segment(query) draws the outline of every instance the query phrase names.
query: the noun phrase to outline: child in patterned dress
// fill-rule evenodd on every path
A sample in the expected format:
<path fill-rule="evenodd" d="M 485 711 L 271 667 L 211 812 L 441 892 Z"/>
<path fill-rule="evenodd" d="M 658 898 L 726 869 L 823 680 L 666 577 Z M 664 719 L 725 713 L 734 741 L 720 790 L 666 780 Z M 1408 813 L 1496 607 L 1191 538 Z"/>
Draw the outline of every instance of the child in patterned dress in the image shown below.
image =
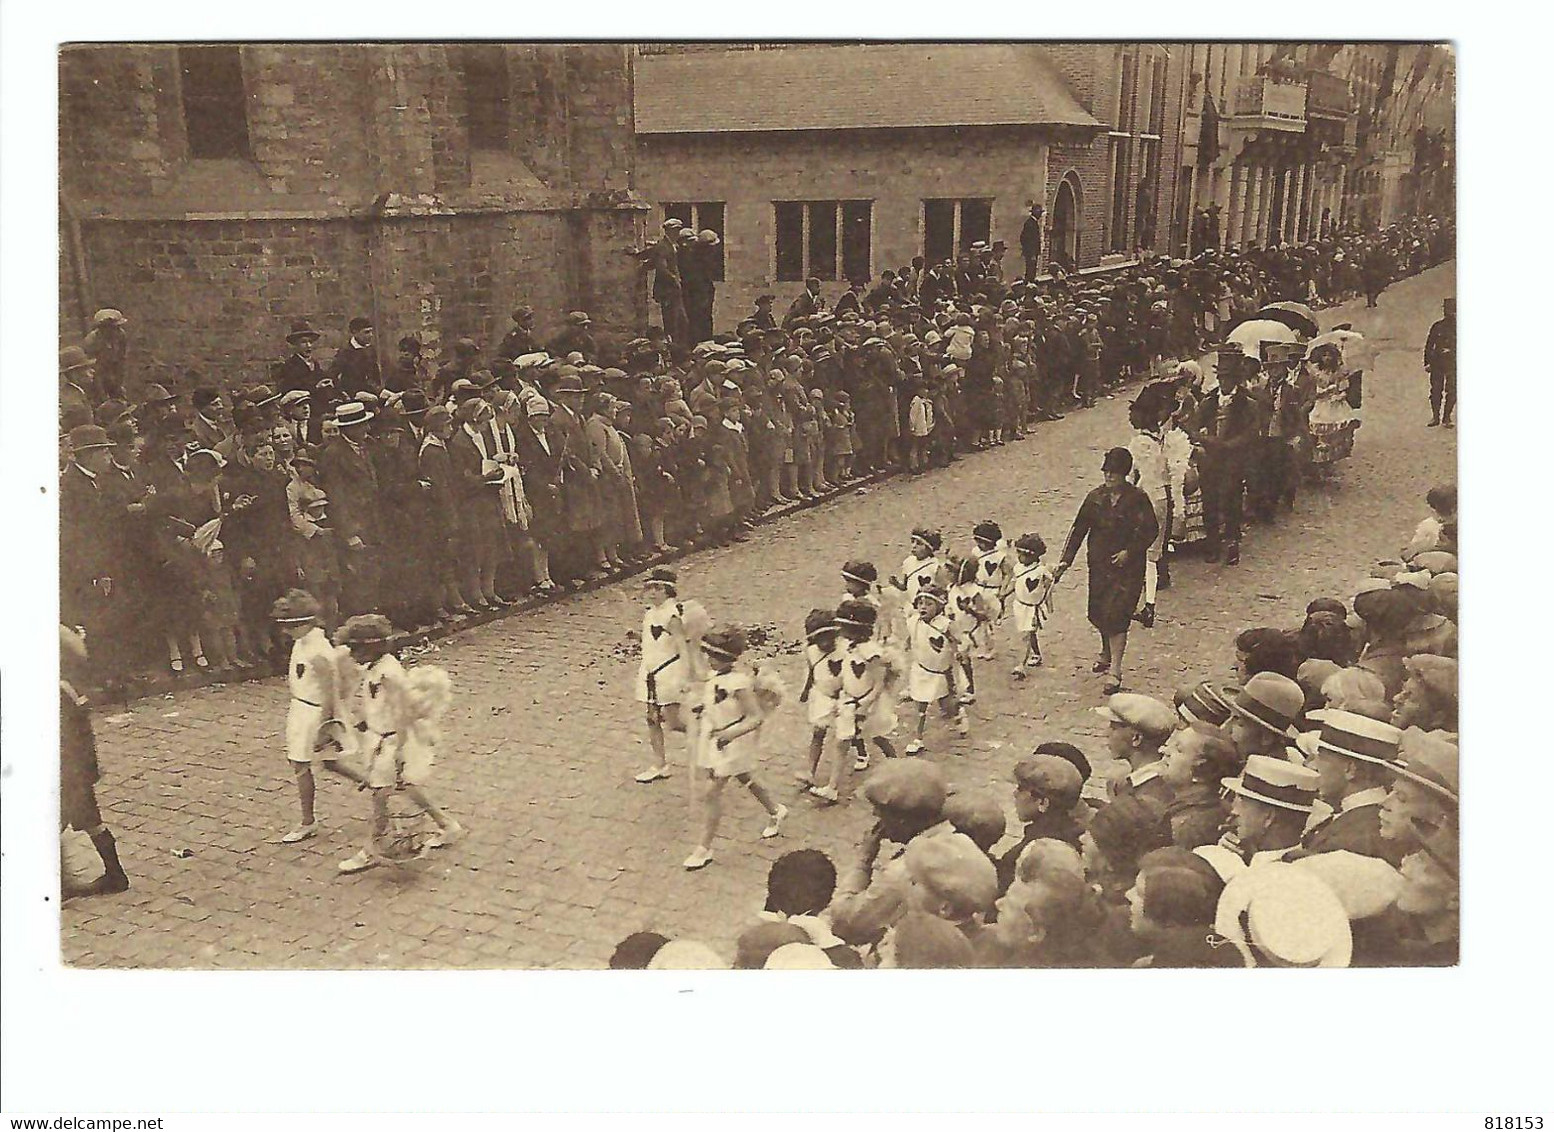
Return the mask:
<path fill-rule="evenodd" d="M 1037 632 L 1051 613 L 1052 572 L 1042 559 L 1048 548 L 1039 534 L 1028 533 L 1015 540 L 1014 547 L 1018 563 L 1012 581 L 1012 596 L 1016 627 L 1024 638 L 1024 651 L 1021 663 L 1010 674 L 1018 679 L 1024 679 L 1024 667 L 1041 667 L 1042 660 Z"/>
<path fill-rule="evenodd" d="M 697 769 L 705 775 L 702 799 L 703 821 L 701 841 L 683 863 L 686 870 L 700 870 L 713 860 L 712 846 L 721 820 L 723 788 L 731 777 L 746 786 L 770 817 L 760 836 L 766 839 L 777 837 L 789 809 L 775 801 L 755 775 L 760 753 L 760 733 L 767 714 L 757 695 L 757 675 L 738 662 L 748 647 L 746 635 L 737 628 L 708 631 L 700 645 L 712 673 L 705 686 L 699 717 L 695 754 Z"/>

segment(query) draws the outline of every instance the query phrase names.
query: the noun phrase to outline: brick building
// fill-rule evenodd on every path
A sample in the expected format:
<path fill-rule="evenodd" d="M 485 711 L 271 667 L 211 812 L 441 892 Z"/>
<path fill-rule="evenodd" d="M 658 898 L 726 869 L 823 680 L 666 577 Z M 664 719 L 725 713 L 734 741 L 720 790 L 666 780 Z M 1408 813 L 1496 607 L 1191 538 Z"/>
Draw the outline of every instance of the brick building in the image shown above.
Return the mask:
<path fill-rule="evenodd" d="M 163 379 L 191 368 L 228 382 L 259 380 L 282 351 L 289 321 L 306 316 L 325 334 L 324 348 L 340 345 L 351 316 L 373 317 L 387 364 L 401 335 L 416 333 L 433 348 L 462 334 L 490 344 L 504 332 L 517 301 L 534 305 L 542 334 L 556 329 L 568 308 L 588 308 L 605 334 L 630 336 L 643 322 L 646 298 L 635 263 L 620 251 L 641 238 L 645 207 L 630 193 L 634 157 L 629 49 L 623 45 L 376 44 L 70 45 L 60 52 L 61 336 L 73 341 L 93 308 L 116 305 L 129 313 L 144 380 Z"/>
<path fill-rule="evenodd" d="M 1030 200 L 1046 203 L 1048 262 L 1057 256 L 1085 269 L 1128 261 L 1139 247 L 1165 248 L 1169 232 L 1179 113 L 1170 52 L 1161 46 L 1130 44 L 917 44 L 663 44 L 639 47 L 635 73 L 638 190 L 659 212 L 720 233 L 724 243 L 724 279 L 716 314 L 721 329 L 748 312 L 755 295 L 768 289 L 779 296 L 779 308 L 814 275 L 832 298 L 852 279 L 906 266 L 915 255 L 943 259 L 979 240 L 1008 244 L 1007 273 L 1020 273 L 1019 236 Z"/>

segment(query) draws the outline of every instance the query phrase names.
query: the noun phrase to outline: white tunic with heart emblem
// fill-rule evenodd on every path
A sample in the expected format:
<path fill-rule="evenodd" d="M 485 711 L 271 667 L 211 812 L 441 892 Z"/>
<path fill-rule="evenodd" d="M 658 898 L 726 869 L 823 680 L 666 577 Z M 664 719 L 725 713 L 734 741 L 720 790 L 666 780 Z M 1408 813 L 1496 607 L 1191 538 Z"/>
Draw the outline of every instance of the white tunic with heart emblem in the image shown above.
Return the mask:
<path fill-rule="evenodd" d="M 715 742 L 720 733 L 744 721 L 746 709 L 739 694 L 753 690 L 753 679 L 750 673 L 736 668 L 729 672 L 715 675 L 706 682 L 703 694 L 697 759 L 699 765 L 708 770 L 716 777 L 725 777 L 754 772 L 759 761 L 760 728 L 728 741 L 720 750 Z"/>
<path fill-rule="evenodd" d="M 641 637 L 641 659 L 636 685 L 636 702 L 666 706 L 683 702 L 688 675 L 687 664 L 681 652 L 683 605 L 677 599 L 671 599 L 646 612 Z"/>
<path fill-rule="evenodd" d="M 910 698 L 918 704 L 933 704 L 949 695 L 951 690 L 950 679 L 957 649 L 957 634 L 949 620 L 941 614 L 925 621 L 913 610 L 907 617 L 908 654 L 911 663 L 907 681 Z"/>
<path fill-rule="evenodd" d="M 818 645 L 808 644 L 805 649 L 806 660 L 810 667 L 811 677 L 807 702 L 807 721 L 815 728 L 827 726 L 835 716 L 838 695 L 841 688 L 844 651 L 839 645 L 830 652 L 823 652 Z"/>
<path fill-rule="evenodd" d="M 307 763 L 337 757 L 338 753 L 332 749 L 320 752 L 315 750 L 320 728 L 326 720 L 325 712 L 333 707 L 334 649 L 323 629 L 316 626 L 292 644 L 288 672 L 288 686 L 290 694 L 285 733 L 287 759 L 294 763 Z"/>

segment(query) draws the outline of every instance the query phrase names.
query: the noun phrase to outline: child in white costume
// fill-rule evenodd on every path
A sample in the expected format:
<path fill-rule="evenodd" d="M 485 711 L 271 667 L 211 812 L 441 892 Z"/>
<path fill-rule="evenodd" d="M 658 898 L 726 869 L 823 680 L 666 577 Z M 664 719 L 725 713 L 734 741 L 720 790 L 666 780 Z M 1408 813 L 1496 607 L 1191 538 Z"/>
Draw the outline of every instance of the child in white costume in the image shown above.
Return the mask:
<path fill-rule="evenodd" d="M 1015 540 L 1014 547 L 1018 563 L 1015 569 L 1012 585 L 1012 604 L 1017 628 L 1024 640 L 1024 652 L 1021 663 L 1011 673 L 1016 679 L 1024 679 L 1024 667 L 1039 667 L 1043 664 L 1037 632 L 1051 614 L 1052 571 L 1043 560 L 1047 545 L 1039 535 L 1028 533 Z"/>
<path fill-rule="evenodd" d="M 649 607 L 644 616 L 641 637 L 641 660 L 636 682 L 636 701 L 645 705 L 653 765 L 634 776 L 637 782 L 647 784 L 670 776 L 666 747 L 665 728 L 687 734 L 688 724 L 685 701 L 692 693 L 692 686 L 704 678 L 694 638 L 705 628 L 705 614 L 697 603 L 680 601 L 677 592 L 677 573 L 665 567 L 655 567 L 644 581 L 644 595 Z"/>
<path fill-rule="evenodd" d="M 970 705 L 976 700 L 972 647 L 987 639 L 997 612 L 997 605 L 987 597 L 977 580 L 978 566 L 975 557 L 962 560 L 953 567 L 954 584 L 948 589 L 946 612 L 951 622 L 962 636 L 965 645 L 958 652 L 958 667 L 966 685 L 959 692 L 960 703 Z"/>
<path fill-rule="evenodd" d="M 936 530 L 918 526 L 912 531 L 910 554 L 903 560 L 899 575 L 891 578 L 888 591 L 893 599 L 889 618 L 881 622 L 876 635 L 883 641 L 894 640 L 903 636 L 905 631 L 905 617 L 914 605 L 918 593 L 924 585 L 944 585 L 946 565 L 938 556 L 942 543 L 942 535 Z"/>
<path fill-rule="evenodd" d="M 980 647 L 975 654 L 978 659 L 992 659 L 994 655 L 992 647 L 992 635 L 994 626 L 1005 614 L 1012 587 L 1013 565 L 1000 525 L 991 520 L 983 520 L 973 528 L 976 569 L 975 579 L 979 591 L 996 613 L 986 629 Z"/>
<path fill-rule="evenodd" d="M 812 788 L 811 795 L 832 804 L 840 799 L 841 780 L 847 765 L 846 750 L 854 751 L 854 769 L 866 769 L 868 764 L 867 744 L 870 740 L 888 758 L 897 754 L 890 740 L 897 725 L 893 689 L 900 678 L 901 665 L 895 654 L 873 638 L 878 616 L 872 607 L 861 601 L 844 601 L 837 611 L 836 618 L 844 640 L 842 682 L 836 713 L 831 774 L 826 785 Z"/>
<path fill-rule="evenodd" d="M 766 810 L 770 820 L 761 833 L 762 838 L 778 837 L 788 808 L 776 802 L 755 775 L 760 755 L 760 732 L 768 714 L 781 699 L 780 687 L 757 671 L 737 663 L 747 648 L 746 634 L 737 629 L 719 629 L 707 633 L 700 645 L 712 672 L 703 691 L 695 748 L 697 769 L 706 777 L 702 798 L 703 826 L 700 842 L 683 864 L 687 870 L 698 870 L 713 861 L 712 847 L 721 820 L 723 788 L 730 778 L 739 780 Z"/>
<path fill-rule="evenodd" d="M 929 585 L 920 589 L 914 607 L 907 617 L 906 634 L 908 661 L 908 690 L 917 712 L 916 736 L 906 747 L 905 754 L 914 755 L 922 752 L 927 712 L 930 705 L 943 703 L 953 715 L 957 733 L 963 737 L 969 732 L 966 716 L 955 695 L 953 680 L 958 655 L 964 644 L 958 631 L 944 612 L 946 595 L 939 587 Z"/>
<path fill-rule="evenodd" d="M 316 836 L 315 799 L 316 785 L 312 767 L 316 763 L 362 786 L 367 782 L 361 771 L 339 758 L 345 748 L 337 694 L 339 651 L 329 640 L 320 623 L 321 605 L 306 591 L 293 589 L 274 603 L 270 616 L 293 641 L 286 673 L 290 695 L 285 731 L 286 753 L 297 781 L 302 821 L 282 837 L 282 843 L 296 843 Z"/>
<path fill-rule="evenodd" d="M 834 610 L 813 609 L 807 617 L 805 624 L 806 636 L 805 657 L 808 673 L 799 701 L 807 705 L 807 720 L 811 728 L 811 745 L 806 769 L 797 774 L 798 781 L 804 789 L 814 786 L 827 735 L 834 724 L 838 697 L 842 683 L 843 656 Z"/>
<path fill-rule="evenodd" d="M 339 643 L 349 649 L 354 666 L 342 666 L 360 673 L 355 697 L 343 696 L 353 716 L 354 743 L 365 766 L 367 783 L 372 792 L 372 814 L 367 846 L 337 866 L 342 873 L 354 873 L 454 843 L 465 833 L 464 827 L 444 813 L 423 789 L 433 767 L 439 735 L 437 721 L 447 704 L 449 682 L 444 671 L 429 666 L 408 674 L 388 645 L 393 626 L 381 615 L 358 615 L 347 620 L 338 633 Z M 429 835 L 415 837 L 412 846 L 394 834 L 389 811 L 390 794 L 401 791 L 431 817 L 438 829 Z"/>

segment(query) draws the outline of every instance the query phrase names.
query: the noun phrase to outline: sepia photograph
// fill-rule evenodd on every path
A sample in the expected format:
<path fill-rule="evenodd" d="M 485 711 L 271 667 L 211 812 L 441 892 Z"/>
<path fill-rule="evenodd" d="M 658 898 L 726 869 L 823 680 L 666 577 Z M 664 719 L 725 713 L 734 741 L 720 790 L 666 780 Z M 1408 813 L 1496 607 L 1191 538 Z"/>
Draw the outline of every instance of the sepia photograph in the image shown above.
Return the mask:
<path fill-rule="evenodd" d="M 463 42 L 68 42 L 58 48 L 60 954 L 69 967 L 216 969 L 688 969 L 1441 967 L 1459 962 L 1455 49 L 1431 41 Z"/>

